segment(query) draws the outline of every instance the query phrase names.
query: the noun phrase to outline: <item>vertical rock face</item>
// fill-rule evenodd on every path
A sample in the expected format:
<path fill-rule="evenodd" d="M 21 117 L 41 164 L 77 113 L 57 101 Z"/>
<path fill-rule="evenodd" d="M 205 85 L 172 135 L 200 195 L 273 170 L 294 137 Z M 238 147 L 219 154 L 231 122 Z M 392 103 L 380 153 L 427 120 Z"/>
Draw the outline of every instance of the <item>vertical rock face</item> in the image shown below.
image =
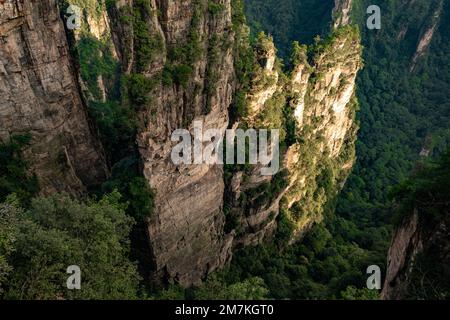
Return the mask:
<path fill-rule="evenodd" d="M 233 19 L 238 0 L 208 0 L 123 0 L 110 2 L 76 1 L 84 10 L 82 30 L 75 32 L 75 40 L 86 50 L 86 41 L 102 50 L 96 59 L 112 54 L 108 61 L 120 62 L 122 81 L 122 107 L 132 108 L 139 123 L 137 139 L 143 174 L 156 193 L 154 214 L 147 219 L 149 247 L 153 260 L 152 270 L 155 279 L 174 280 L 186 286 L 197 283 L 208 274 L 224 266 L 231 258 L 233 246 L 259 244 L 275 232 L 277 215 L 283 210 L 295 225 L 296 235 L 301 234 L 313 223 L 321 219 L 322 208 L 329 196 L 339 189 L 353 163 L 356 126 L 353 122 L 355 109 L 354 89 L 356 74 L 361 66 L 358 32 L 349 27 L 338 30 L 328 41 L 316 46 L 314 56 L 308 57 L 306 48 L 298 46 L 292 72 L 286 75 L 283 71 L 276 56 L 276 49 L 270 37 L 263 38 L 251 54 L 255 62 L 248 89 L 243 97 L 248 112 L 235 123 L 230 123 L 229 114 L 239 84 L 237 65 L 240 47 L 252 50 L 247 42 L 247 28 Z M 105 102 L 117 81 L 116 74 L 89 73 L 90 69 L 83 69 L 88 76 L 78 85 L 79 74 L 72 66 L 63 26 L 55 0 L 39 1 L 7 1 L 0 4 L 0 32 L 2 44 L 0 51 L 0 89 L 5 99 L 0 102 L 1 136 L 4 141 L 13 133 L 31 132 L 35 138 L 29 152 L 33 169 L 44 183 L 45 191 L 77 190 L 86 185 L 101 181 L 105 173 L 100 148 L 90 132 L 79 87 L 90 101 Z M 222 138 L 227 127 L 272 128 L 281 129 L 282 140 L 290 140 L 282 156 L 283 165 L 280 173 L 273 177 L 260 176 L 259 166 L 229 175 L 224 179 L 224 166 L 207 164 L 175 165 L 171 158 L 173 148 L 180 141 L 172 141 L 172 133 L 178 129 L 188 130 L 194 136 L 197 124 L 201 124 L 203 130 L 216 129 Z M 296 133 L 288 132 L 285 121 L 293 121 Z M 230 217 L 237 219 L 235 225 L 229 223 Z M 205 147 L 213 140 L 201 142 Z M 284 111 L 290 114 L 285 120 Z"/>
<path fill-rule="evenodd" d="M 288 152 L 291 162 L 288 169 L 291 173 L 290 183 L 292 187 L 288 190 L 286 197 L 288 205 L 291 209 L 290 213 L 296 225 L 296 234 L 303 234 L 312 223 L 321 221 L 323 208 L 327 201 L 334 197 L 341 188 L 353 165 L 355 158 L 354 144 L 356 139 L 357 126 L 354 121 L 357 104 L 355 93 L 356 88 L 355 83 L 357 74 L 362 66 L 360 38 L 358 32 L 351 27 L 343 27 L 335 32 L 328 44 L 318 50 L 310 66 L 305 60 L 295 71 L 304 70 L 311 70 L 305 97 L 298 96 L 294 101 L 297 119 L 303 119 L 298 129 L 299 141 L 291 147 Z M 299 85 L 295 80 L 300 79 L 304 71 L 299 74 L 294 74 L 293 88 Z"/>
<path fill-rule="evenodd" d="M 327 198 L 316 181 L 326 169 L 332 171 L 332 182 L 338 190 L 352 166 L 354 157 L 353 145 L 356 129 L 353 121 L 355 109 L 354 88 L 356 74 L 361 67 L 359 37 L 352 28 L 342 30 L 316 54 L 312 65 L 300 58 L 288 81 L 278 66 L 274 44 L 267 38 L 255 51 L 256 69 L 246 99 L 248 114 L 238 123 L 230 124 L 228 115 L 237 82 L 234 67 L 235 53 L 231 0 L 211 1 L 194 0 L 177 2 L 161 0 L 147 2 L 146 6 L 133 2 L 117 2 L 112 15 L 119 18 L 112 22 L 113 30 L 126 30 L 117 20 L 124 21 L 127 12 L 139 12 L 156 49 L 146 63 L 141 64 L 138 24 L 126 27 L 134 32 L 133 39 L 115 36 L 127 72 L 141 74 L 154 83 L 149 95 L 150 99 L 140 112 L 141 128 L 138 139 L 144 175 L 156 193 L 156 210 L 148 222 L 148 231 L 156 278 L 173 279 L 186 286 L 197 282 L 209 273 L 223 266 L 231 257 L 232 248 L 241 245 L 258 244 L 273 233 L 280 210 L 293 207 L 299 200 L 309 206 L 292 218 L 299 233 L 321 217 L 321 209 Z M 302 143 L 296 143 L 287 151 L 283 173 L 273 177 L 261 177 L 257 166 L 251 173 L 236 172 L 231 181 L 231 192 L 225 190 L 223 166 L 202 164 L 186 165 L 175 165 L 171 158 L 172 148 L 180 142 L 170 140 L 175 129 L 186 129 L 194 133 L 194 122 L 202 124 L 203 130 L 218 129 L 222 137 L 227 127 L 237 127 L 245 122 L 247 127 L 264 128 L 282 128 L 282 110 L 289 99 L 297 120 L 297 131 Z M 266 196 L 253 191 L 269 184 L 278 186 L 264 201 L 255 200 Z M 237 216 L 239 221 L 235 227 L 225 226 L 226 217 Z M 242 197 L 246 192 L 254 195 L 244 205 Z M 313 144 L 317 149 L 305 148 Z M 224 211 L 224 193 L 227 203 Z M 284 180 L 288 184 L 280 188 Z"/>
<path fill-rule="evenodd" d="M 384 288 L 382 294 L 383 299 L 391 300 L 394 299 L 400 299 L 405 293 L 407 289 L 408 275 L 411 271 L 413 259 L 421 249 L 422 251 L 423 245 L 419 228 L 419 219 L 416 211 L 411 218 L 404 221 L 400 227 L 395 231 L 392 243 L 388 253 L 388 268 Z"/>
<path fill-rule="evenodd" d="M 77 194 L 87 186 L 97 184 L 105 178 L 106 171 L 100 145 L 92 135 L 81 96 L 74 66 L 71 59 L 63 23 L 61 19 L 56 0 L 31 1 L 8 0 L 0 2 L 0 94 L 2 98 L 0 102 L 0 140 L 6 142 L 11 135 L 30 133 L 32 137 L 31 146 L 25 151 L 32 170 L 39 178 L 42 192 L 66 191 Z"/>
<path fill-rule="evenodd" d="M 336 28 L 340 26 L 348 25 L 350 22 L 350 15 L 352 7 L 353 1 L 354 0 L 335 0 L 335 6 L 333 10 L 333 14 L 334 26 Z"/>
<path fill-rule="evenodd" d="M 434 3 L 436 8 L 431 7 L 432 11 L 430 13 L 430 17 L 429 21 L 423 29 L 421 33 L 413 59 L 411 67 L 412 72 L 417 66 L 418 61 L 425 55 L 431 43 L 436 30 L 439 24 L 444 4 L 443 0 L 438 0 Z"/>
<path fill-rule="evenodd" d="M 261 70 L 254 73 L 255 77 L 248 97 L 249 115 L 246 119 L 246 126 L 267 127 L 273 125 L 277 113 L 269 110 L 279 103 L 277 109 L 281 111 L 283 103 L 289 103 L 296 128 L 295 141 L 283 155 L 283 170 L 278 176 L 262 178 L 257 170 L 253 170 L 250 174 L 243 172 L 236 173 L 231 184 L 233 196 L 233 214 L 238 216 L 240 230 L 236 243 L 247 245 L 259 243 L 273 233 L 279 213 L 283 211 L 294 225 L 293 242 L 306 232 L 312 224 L 321 221 L 323 208 L 327 201 L 338 192 L 349 173 L 355 159 L 354 143 L 356 138 L 357 127 L 354 121 L 357 102 L 355 98 L 355 82 L 357 74 L 362 65 L 359 33 L 351 27 L 343 27 L 334 33 L 326 43 L 318 46 L 312 61 L 308 62 L 306 46 L 300 46 L 295 49 L 294 67 L 289 75 L 280 76 L 281 70 L 274 65 L 275 51 L 270 39 L 263 39 L 262 51 L 258 52 L 256 61 L 262 61 Z M 275 194 L 266 195 L 264 189 L 267 184 L 271 184 Z M 280 180 L 284 172 L 285 179 L 284 186 L 280 188 Z M 263 196 L 268 201 L 260 201 Z"/>
<path fill-rule="evenodd" d="M 386 278 L 382 293 L 382 299 L 391 300 L 399 300 L 411 297 L 414 299 L 446 299 L 446 291 L 440 288 L 448 288 L 449 284 L 449 274 L 448 267 L 450 263 L 450 216 L 447 208 L 444 218 L 437 221 L 427 221 L 430 217 L 424 216 L 420 219 L 421 211 L 415 210 L 413 214 L 403 219 L 402 223 L 396 228 L 388 254 L 388 262 Z M 423 265 L 423 261 L 426 261 L 433 266 L 447 266 L 447 269 L 439 270 L 438 276 L 441 280 L 436 279 L 430 270 L 430 266 Z"/>
<path fill-rule="evenodd" d="M 138 138 L 139 145 L 144 167 L 144 174 L 150 184 L 156 191 L 156 214 L 150 218 L 148 225 L 150 242 L 155 264 L 156 275 L 176 280 L 185 285 L 189 285 L 196 282 L 209 273 L 224 265 L 230 257 L 231 239 L 224 234 L 223 194 L 224 190 L 223 171 L 222 166 L 201 164 L 187 165 L 175 165 L 171 159 L 172 148 L 179 142 L 170 141 L 173 130 L 186 129 L 193 133 L 193 121 L 202 122 L 203 130 L 218 129 L 223 134 L 228 125 L 228 108 L 231 103 L 234 77 L 233 68 L 231 17 L 231 0 L 215 1 L 218 11 L 212 14 L 207 1 L 151 1 L 152 12 L 160 11 L 160 15 L 149 17 L 149 23 L 163 42 L 165 47 L 142 73 L 153 76 L 171 64 L 177 73 L 184 68 L 185 60 L 190 61 L 186 66 L 191 69 L 189 81 L 182 83 L 175 77 L 173 83 L 156 87 L 152 95 L 151 109 L 141 114 L 146 124 Z M 197 48 L 190 55 L 194 54 L 198 57 L 189 56 L 172 58 L 173 52 L 185 50 L 190 46 Z"/>

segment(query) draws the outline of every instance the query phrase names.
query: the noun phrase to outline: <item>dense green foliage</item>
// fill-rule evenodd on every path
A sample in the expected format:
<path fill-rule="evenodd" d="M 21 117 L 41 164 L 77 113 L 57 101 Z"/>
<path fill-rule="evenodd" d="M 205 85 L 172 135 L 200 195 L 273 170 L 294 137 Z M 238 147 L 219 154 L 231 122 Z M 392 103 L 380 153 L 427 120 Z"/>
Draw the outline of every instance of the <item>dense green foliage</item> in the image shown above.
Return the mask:
<path fill-rule="evenodd" d="M 2 296 L 4 283 L 6 283 L 9 275 L 12 270 L 9 260 L 10 256 L 15 250 L 15 245 L 18 229 L 18 220 L 20 211 L 17 207 L 21 204 L 26 205 L 30 203 L 31 199 L 39 190 L 38 181 L 36 176 L 29 176 L 27 162 L 23 159 L 22 150 L 29 143 L 31 136 L 27 135 L 25 136 L 15 136 L 11 137 L 10 142 L 5 144 L 0 144 L 0 297 Z"/>
<path fill-rule="evenodd" d="M 23 158 L 22 153 L 23 148 L 27 145 L 31 138 L 28 134 L 24 136 L 15 136 L 11 137 L 10 142 L 5 144 L 0 144 L 0 202 L 5 201 L 6 197 L 12 193 L 16 194 L 19 200 L 23 203 L 28 203 L 30 198 L 38 191 L 38 182 L 36 177 L 28 174 L 28 167 L 26 162 Z"/>
<path fill-rule="evenodd" d="M 253 48 L 250 44 L 249 34 L 249 30 L 245 28 L 246 19 L 242 0 L 232 0 L 232 13 L 233 31 L 235 32 L 234 61 L 234 65 L 238 82 L 230 113 L 231 122 L 247 115 L 246 96 L 250 89 L 251 81 L 255 60 Z"/>
<path fill-rule="evenodd" d="M 150 98 L 149 94 L 154 87 L 156 83 L 142 74 L 134 73 L 129 75 L 123 76 L 122 81 L 122 94 L 123 100 L 129 104 L 128 107 L 130 107 L 137 111 L 141 110 L 145 106 L 150 102 Z"/>
<path fill-rule="evenodd" d="M 236 253 L 226 279 L 231 282 L 239 281 L 255 276 L 263 278 L 269 290 L 269 297 L 277 299 L 326 299 L 333 298 L 346 299 L 352 288 L 363 288 L 366 280 L 366 267 L 375 264 L 384 258 L 385 251 L 379 258 L 369 252 L 360 248 L 356 243 L 348 241 L 344 236 L 356 238 L 361 237 L 371 238 L 371 236 L 363 233 L 340 217 L 334 217 L 333 212 L 334 205 L 330 204 L 327 213 L 329 217 L 325 219 L 326 223 L 316 226 L 311 233 L 307 234 L 301 243 L 286 246 L 287 241 L 291 239 L 293 227 L 283 214 L 278 218 L 278 228 L 274 243 L 241 250 Z M 390 233 L 386 232 L 384 235 L 380 235 L 378 241 L 383 243 Z M 359 297 L 376 298 L 378 293 L 366 292 L 371 294 Z"/>
<path fill-rule="evenodd" d="M 1 204 L 2 221 L 7 217 L 6 225 L 11 224 L 15 229 L 15 240 L 12 244 L 14 250 L 9 254 L 8 261 L 12 269 L 5 285 L 4 299 L 131 299 L 136 297 L 139 280 L 135 265 L 128 260 L 129 246 L 128 236 L 134 221 L 125 215 L 125 207 L 120 202 L 120 194 L 116 192 L 106 196 L 97 202 L 89 201 L 85 204 L 73 200 L 68 196 L 55 194 L 48 198 L 34 198 L 29 209 L 24 210 L 9 204 Z M 82 290 L 68 290 L 66 286 L 67 275 L 66 268 L 72 265 L 79 265 L 82 273 Z"/>
<path fill-rule="evenodd" d="M 435 161 L 427 161 L 417 164 L 413 177 L 405 181 L 394 189 L 391 194 L 395 199 L 398 204 L 396 222 L 398 223 L 406 217 L 412 215 L 415 211 L 419 213 L 419 217 L 425 228 L 434 226 L 444 219 L 449 214 L 450 196 L 450 149 Z"/>
<path fill-rule="evenodd" d="M 111 50 L 109 38 L 101 41 L 86 33 L 85 32 L 77 43 L 80 65 L 80 70 L 82 78 L 86 83 L 89 94 L 96 100 L 100 100 L 104 97 L 99 86 L 98 79 L 100 75 L 108 84 L 114 81 L 114 77 L 118 71 L 119 66 L 117 61 L 113 58 Z M 110 86 L 116 85 L 113 83 Z"/>
<path fill-rule="evenodd" d="M 9 274 L 12 270 L 12 268 L 9 261 L 10 257 L 13 252 L 18 230 L 17 231 L 18 217 L 20 212 L 14 204 L 14 200 L 13 197 L 10 197 L 7 202 L 0 204 L 0 297 L 2 297 L 3 291 L 3 287 L 7 280 Z"/>
<path fill-rule="evenodd" d="M 262 300 L 267 298 L 268 291 L 265 286 L 264 281 L 260 278 L 249 278 L 241 282 L 237 282 L 229 285 L 218 275 L 213 275 L 201 286 L 195 290 L 195 299 L 200 300 Z"/>
<path fill-rule="evenodd" d="M 77 201 L 64 194 L 55 194 L 47 198 L 34 198 L 27 209 L 21 208 L 15 196 L 10 196 L 6 202 L 0 204 L 0 297 L 4 299 L 145 299 L 149 298 L 164 299 L 220 299 L 245 300 L 264 299 L 268 297 L 268 290 L 261 278 L 250 278 L 228 284 L 225 278 L 225 273 L 217 274 L 211 277 L 201 286 L 191 289 L 184 289 L 175 285 L 158 293 L 149 294 L 141 290 L 139 283 L 141 279 L 137 271 L 137 265 L 129 261 L 130 251 L 129 235 L 135 222 L 125 213 L 127 209 L 118 192 L 114 191 L 98 201 L 90 200 L 83 202 Z M 66 273 L 67 266 L 78 265 L 81 270 L 81 290 L 67 290 L 66 281 L 70 275 Z"/>
<path fill-rule="evenodd" d="M 245 9 L 248 23 L 251 28 L 255 36 L 260 30 L 264 30 L 276 39 L 277 48 L 282 58 L 287 60 L 291 47 L 292 41 L 296 40 L 306 44 L 312 44 L 315 36 L 320 35 L 326 35 L 330 29 L 332 10 L 334 4 L 334 0 L 286 0 L 282 1 L 272 0 L 245 0 Z"/>
<path fill-rule="evenodd" d="M 263 280 L 257 277 L 249 278 L 241 282 L 228 283 L 226 278 L 227 272 L 225 271 L 217 273 L 212 275 L 203 283 L 200 286 L 188 289 L 185 289 L 177 285 L 172 285 L 166 290 L 161 291 L 156 297 L 156 299 L 163 300 L 182 300 L 186 299 L 195 300 L 262 300 L 267 299 L 268 290 L 265 285 Z"/>
<path fill-rule="evenodd" d="M 140 170 L 139 165 L 139 160 L 135 157 L 132 156 L 125 158 L 115 164 L 112 169 L 112 176 L 102 186 L 102 193 L 109 193 L 117 189 L 122 194 L 129 205 L 127 213 L 134 218 L 137 222 L 141 223 L 153 213 L 154 207 L 154 191 L 150 187 L 146 179 L 139 175 Z"/>
<path fill-rule="evenodd" d="M 134 144 L 134 140 L 136 135 L 137 123 L 135 110 L 124 107 L 117 101 L 106 101 L 108 102 L 91 101 L 89 104 L 89 113 L 90 117 L 96 124 L 98 128 L 100 138 L 111 163 L 115 163 L 133 152 Z"/>
<path fill-rule="evenodd" d="M 435 7 L 436 1 L 418 1 L 411 5 L 382 0 L 383 28 L 378 34 L 363 27 L 366 20 L 360 21 L 363 34 L 365 68 L 360 74 L 358 81 L 358 97 L 361 109 L 359 116 L 361 126 L 357 148 L 358 161 L 337 206 L 337 216 L 360 230 L 360 236 L 356 238 L 345 236 L 348 241 L 353 241 L 372 255 L 379 266 L 384 266 L 383 259 L 379 259 L 386 253 L 389 242 L 386 232 L 392 221 L 392 211 L 389 199 L 389 190 L 408 177 L 422 150 L 429 150 L 431 158 L 439 155 L 450 143 L 450 132 L 448 126 L 450 122 L 449 106 L 450 96 L 450 61 L 446 52 L 450 51 L 450 4 L 445 2 L 440 24 L 436 31 L 426 59 L 419 60 L 415 70 L 411 71 L 412 62 L 418 41 Z M 354 13 L 355 17 L 365 17 L 364 12 L 366 6 L 361 6 L 359 12 L 357 7 Z M 399 41 L 399 33 L 408 28 L 403 40 Z"/>

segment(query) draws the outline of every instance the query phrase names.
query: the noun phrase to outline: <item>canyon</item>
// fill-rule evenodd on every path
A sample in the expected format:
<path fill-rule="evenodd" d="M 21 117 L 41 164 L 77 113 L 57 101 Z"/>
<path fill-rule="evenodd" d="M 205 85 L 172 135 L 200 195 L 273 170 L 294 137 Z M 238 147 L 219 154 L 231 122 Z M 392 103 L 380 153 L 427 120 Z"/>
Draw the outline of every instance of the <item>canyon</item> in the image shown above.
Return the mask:
<path fill-rule="evenodd" d="M 315 45 L 310 55 L 306 46 L 296 45 L 291 71 L 283 71 L 271 36 L 262 35 L 252 44 L 239 1 L 167 0 L 71 1 L 82 8 L 84 15 L 80 31 L 65 29 L 65 1 L 47 0 L 40 1 L 8 0 L 0 3 L 0 90 L 3 99 L 0 103 L 0 138 L 3 143 L 13 135 L 29 133 L 32 140 L 25 154 L 39 180 L 42 194 L 65 191 L 79 197 L 88 189 L 106 180 L 110 173 L 107 157 L 98 137 L 96 125 L 92 123 L 87 110 L 92 103 L 104 103 L 114 98 L 116 83 L 132 83 L 122 93 L 121 106 L 136 111 L 137 131 L 136 141 L 142 175 L 156 194 L 153 214 L 146 219 L 147 249 L 153 264 L 148 266 L 153 281 L 174 282 L 187 286 L 198 283 L 209 274 L 224 267 L 231 259 L 234 249 L 268 241 L 276 232 L 279 215 L 284 214 L 296 228 L 291 241 L 297 241 L 315 224 L 322 220 L 323 207 L 342 187 L 355 161 L 356 121 L 355 79 L 362 66 L 359 33 L 347 23 L 350 1 L 336 1 L 335 20 L 329 38 Z M 203 128 L 218 130 L 223 136 L 228 128 L 281 129 L 285 148 L 281 156 L 283 172 L 273 177 L 260 176 L 260 166 L 235 167 L 230 170 L 219 164 L 176 165 L 171 161 L 172 131 L 179 129 L 194 130 L 194 123 L 202 123 Z M 87 40 L 100 42 L 104 48 L 95 53 L 119 66 L 118 72 L 111 75 L 99 74 L 93 79 L 83 78 L 83 70 L 75 60 L 77 45 Z M 242 60 L 250 55 L 252 72 L 244 80 Z M 235 112 L 238 101 L 246 105 L 245 112 Z M 145 92 L 136 92 L 136 83 L 144 84 Z M 321 184 L 322 179 L 330 182 L 326 187 Z"/>

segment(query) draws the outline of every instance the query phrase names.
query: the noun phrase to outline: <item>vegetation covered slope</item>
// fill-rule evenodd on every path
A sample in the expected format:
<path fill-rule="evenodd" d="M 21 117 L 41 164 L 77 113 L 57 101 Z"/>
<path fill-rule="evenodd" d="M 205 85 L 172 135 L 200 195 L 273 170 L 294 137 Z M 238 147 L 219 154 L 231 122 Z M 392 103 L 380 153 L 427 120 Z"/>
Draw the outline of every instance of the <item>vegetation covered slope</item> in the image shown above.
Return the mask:
<path fill-rule="evenodd" d="M 450 235 L 449 231 L 450 219 L 450 149 L 437 161 L 426 161 L 418 165 L 412 178 L 403 183 L 395 192 L 396 214 L 396 229 L 388 257 L 388 270 L 383 295 L 384 299 L 414 299 L 418 300 L 435 299 L 450 299 Z"/>
<path fill-rule="evenodd" d="M 270 281 L 268 274 L 266 280 L 274 295 L 279 297 L 293 295 L 299 297 L 342 297 L 350 295 L 341 293 L 348 286 L 365 287 L 365 271 L 368 265 L 376 264 L 384 269 L 390 236 L 392 211 L 388 195 L 390 187 L 407 178 L 415 163 L 422 155 L 429 154 L 433 156 L 441 153 L 449 142 L 449 71 L 450 60 L 445 56 L 449 43 L 449 3 L 445 0 L 438 25 L 429 47 L 413 69 L 412 67 L 417 48 L 421 38 L 429 27 L 440 1 L 427 1 L 403 2 L 381 1 L 383 25 L 380 31 L 368 30 L 365 26 L 368 1 L 354 1 L 353 19 L 360 27 L 363 38 L 365 67 L 358 77 L 357 93 L 360 104 L 359 118 L 361 127 L 357 148 L 358 159 L 353 173 L 348 180 L 343 193 L 337 200 L 337 210 L 335 215 L 333 202 L 329 203 L 330 209 L 323 225 L 317 226 L 293 255 L 277 254 L 276 250 L 266 246 L 253 252 L 253 259 L 264 265 L 270 264 L 275 266 Z M 247 268 L 249 253 L 244 252 L 238 267 L 239 273 L 263 274 L 263 269 Z M 282 16 L 277 21 L 273 20 L 266 24 L 252 25 L 265 30 L 276 28 L 276 21 L 283 28 Z M 252 13 L 254 9 L 248 9 L 249 20 L 265 21 Z M 286 40 L 274 33 L 274 42 L 282 46 Z M 291 270 L 303 265 L 301 273 L 296 273 Z M 296 290 L 296 283 L 309 287 Z M 258 1 L 248 1 L 249 5 L 258 5 Z M 277 10 L 278 5 L 273 4 L 271 9 Z M 291 13 L 285 10 L 284 14 L 287 18 Z M 280 287 L 285 288 L 284 294 L 279 292 Z M 299 263 L 299 256 L 306 258 Z M 299 40 L 291 37 L 290 41 Z"/>
<path fill-rule="evenodd" d="M 283 1 L 269 0 L 245 0 L 245 10 L 248 23 L 252 30 L 253 34 L 257 34 L 258 30 L 263 30 L 275 38 L 280 57 L 287 60 L 291 47 L 292 41 L 295 40 L 305 44 L 312 44 L 314 38 L 318 35 L 326 35 L 330 29 L 332 14 L 332 10 L 335 4 L 333 0 L 287 0 Z"/>

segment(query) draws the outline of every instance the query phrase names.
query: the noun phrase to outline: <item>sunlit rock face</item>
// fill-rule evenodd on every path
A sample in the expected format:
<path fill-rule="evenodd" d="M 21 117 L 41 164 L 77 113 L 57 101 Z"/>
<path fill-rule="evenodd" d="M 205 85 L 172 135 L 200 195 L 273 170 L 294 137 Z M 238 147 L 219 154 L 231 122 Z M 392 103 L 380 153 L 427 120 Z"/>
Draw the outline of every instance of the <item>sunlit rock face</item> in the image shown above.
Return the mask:
<path fill-rule="evenodd" d="M 247 174 L 240 172 L 233 177 L 232 191 L 234 195 L 234 214 L 240 217 L 240 226 L 244 231 L 239 232 L 236 243 L 240 245 L 255 245 L 273 235 L 276 227 L 276 219 L 282 210 L 295 226 L 292 241 L 298 240 L 313 224 L 322 220 L 322 213 L 325 203 L 340 190 L 353 165 L 355 158 L 354 144 L 356 137 L 357 127 L 354 120 L 357 106 L 355 95 L 355 82 L 358 71 L 362 68 L 360 39 L 357 31 L 350 27 L 343 27 L 335 32 L 326 44 L 318 46 L 312 58 L 308 59 L 306 46 L 298 46 L 292 71 L 288 75 L 280 76 L 281 70 L 274 66 L 275 51 L 267 39 L 262 40 L 265 51 L 259 53 L 256 60 L 263 61 L 259 72 L 255 74 L 255 80 L 248 96 L 249 115 L 246 119 L 246 126 L 268 126 L 272 117 L 264 118 L 271 105 L 280 99 L 280 93 L 289 102 L 296 125 L 297 139 L 283 154 L 283 168 L 287 174 L 287 180 L 285 184 L 271 200 L 261 203 L 260 198 L 263 194 L 258 189 L 263 189 L 263 185 L 268 183 L 277 184 L 277 178 L 259 179 L 258 168 Z M 326 189 L 318 182 L 326 174 L 332 188 Z M 250 209 L 243 210 L 241 201 L 243 196 L 248 198 L 250 194 Z"/>
<path fill-rule="evenodd" d="M 277 64 L 276 49 L 269 37 L 254 50 L 258 71 L 254 75 L 251 88 L 245 98 L 249 113 L 237 123 L 229 123 L 228 114 L 236 84 L 233 44 L 232 10 L 230 1 L 221 1 L 222 9 L 219 14 L 212 14 L 196 2 L 187 0 L 181 3 L 158 1 L 152 4 L 161 14 L 148 22 L 163 40 L 164 50 L 154 58 L 145 74 L 151 77 L 170 63 L 170 52 L 192 34 L 192 21 L 196 21 L 200 55 L 193 63 L 193 73 L 187 84 L 160 85 L 154 89 L 150 111 L 142 114 L 145 125 L 138 138 L 145 176 L 157 193 L 156 214 L 149 219 L 148 226 L 151 251 L 154 258 L 156 278 L 174 279 L 184 285 L 196 283 L 210 272 L 220 269 L 230 260 L 233 248 L 260 243 L 274 234 L 277 225 L 276 220 L 281 210 L 289 210 L 300 201 L 310 213 L 290 217 L 296 225 L 294 238 L 298 239 L 314 223 L 321 220 L 323 206 L 328 198 L 315 181 L 324 171 L 331 170 L 335 194 L 341 187 L 353 164 L 356 129 L 354 122 L 356 103 L 354 96 L 356 74 L 361 67 L 359 35 L 351 28 L 338 32 L 329 43 L 308 62 L 306 58 L 294 66 L 294 71 L 286 78 Z M 239 205 L 242 195 L 266 183 L 276 183 L 278 177 L 261 177 L 259 166 L 255 166 L 250 174 L 236 173 L 230 185 L 225 186 L 222 165 L 174 165 L 170 158 L 172 149 L 177 142 L 171 141 L 171 134 L 175 129 L 185 128 L 193 132 L 193 121 L 202 121 L 204 130 L 214 128 L 224 132 L 227 127 L 237 127 L 245 123 L 247 127 L 262 128 L 271 127 L 274 119 L 264 119 L 269 109 L 287 94 L 296 98 L 291 101 L 297 123 L 297 131 L 303 142 L 296 143 L 283 153 L 283 168 L 287 173 L 287 184 L 263 204 L 253 200 L 249 212 Z M 230 215 L 238 218 L 234 229 L 225 224 Z M 215 84 L 210 91 L 212 69 Z M 222 44 L 213 50 L 212 45 L 218 42 Z M 226 200 L 226 213 L 224 207 L 224 196 Z"/>
<path fill-rule="evenodd" d="M 335 6 L 333 10 L 333 14 L 334 28 L 347 25 L 350 23 L 350 15 L 352 7 L 353 1 L 354 0 L 335 0 Z"/>
<path fill-rule="evenodd" d="M 359 36 L 353 28 L 338 29 L 328 41 L 314 47 L 310 55 L 305 47 L 299 46 L 291 71 L 282 71 L 271 36 L 261 37 L 259 44 L 253 48 L 254 68 L 244 100 L 247 113 L 231 123 L 229 116 L 240 84 L 236 71 L 237 47 L 251 48 L 247 28 L 240 22 L 233 21 L 232 1 L 185 0 L 181 1 L 157 0 L 140 1 L 124 0 L 114 2 L 74 1 L 83 8 L 82 29 L 73 31 L 65 30 L 62 18 L 55 1 L 6 1 L 0 5 L 0 32 L 3 38 L 0 50 L 0 88 L 5 99 L 0 103 L 1 137 L 5 142 L 11 134 L 31 131 L 35 140 L 27 153 L 47 192 L 66 190 L 80 192 L 94 183 L 103 181 L 106 174 L 101 148 L 90 129 L 83 101 L 106 102 L 113 93 L 112 84 L 137 79 L 147 90 L 138 105 L 131 103 L 121 87 L 123 107 L 135 108 L 139 128 L 136 141 L 141 162 L 142 173 L 156 193 L 155 212 L 147 219 L 148 252 L 152 258 L 152 265 L 145 266 L 157 283 L 174 281 L 186 286 L 198 283 L 210 273 L 220 269 L 229 262 L 236 247 L 259 244 L 273 236 L 277 228 L 277 219 L 282 211 L 296 227 L 292 241 L 299 239 L 313 223 L 321 220 L 323 207 L 327 200 L 340 189 L 354 161 L 355 122 L 355 77 L 361 66 Z M 194 123 L 201 123 L 203 130 L 217 129 L 223 138 L 226 128 L 280 129 L 282 138 L 292 140 L 282 151 L 280 172 L 274 176 L 261 176 L 260 165 L 248 167 L 245 171 L 224 174 L 224 166 L 203 164 L 175 165 L 171 158 L 172 149 L 179 141 L 172 141 L 172 133 L 178 129 L 186 129 L 194 134 Z M 96 82 L 97 93 L 72 64 L 67 39 L 71 39 L 72 50 L 88 38 L 101 46 L 100 58 L 110 55 L 119 68 L 117 73 L 110 77 L 99 75 Z M 295 134 L 288 132 L 283 114 L 287 109 L 294 124 Z M 344 7 L 339 26 L 346 25 L 347 3 Z M 322 180 L 331 181 L 328 187 L 321 185 Z"/>
<path fill-rule="evenodd" d="M 211 14 L 207 1 L 150 1 L 151 13 L 145 18 L 153 37 L 159 38 L 162 45 L 146 69 L 140 72 L 150 78 L 157 76 L 170 65 L 186 65 L 190 70 L 189 78 L 184 84 L 176 83 L 156 85 L 151 94 L 151 102 L 146 110 L 139 114 L 143 121 L 143 125 L 137 139 L 143 164 L 143 173 L 156 193 L 156 213 L 148 220 L 148 233 L 150 241 L 150 248 L 154 261 L 154 279 L 173 279 L 182 284 L 188 286 L 199 281 L 209 273 L 225 265 L 231 257 L 232 236 L 225 235 L 223 231 L 225 222 L 223 211 L 223 198 L 224 186 L 222 166 L 202 164 L 196 165 L 175 165 L 171 159 L 171 151 L 177 142 L 171 141 L 171 134 L 178 129 L 187 129 L 192 131 L 194 121 L 202 123 L 203 130 L 218 129 L 223 134 L 228 125 L 228 109 L 231 103 L 234 85 L 233 42 L 234 37 L 231 24 L 231 1 L 217 1 L 218 12 Z M 195 47 L 195 57 L 191 56 L 173 58 L 173 52 L 190 45 Z"/>
<path fill-rule="evenodd" d="M 412 62 L 411 67 L 411 71 L 415 70 L 420 59 L 426 55 L 428 48 L 429 48 L 439 24 L 444 6 L 444 1 L 438 1 L 435 7 L 435 10 L 431 12 L 431 16 L 429 18 L 429 22 L 425 24 L 422 28 L 420 38 L 418 42 L 417 46 Z"/>

